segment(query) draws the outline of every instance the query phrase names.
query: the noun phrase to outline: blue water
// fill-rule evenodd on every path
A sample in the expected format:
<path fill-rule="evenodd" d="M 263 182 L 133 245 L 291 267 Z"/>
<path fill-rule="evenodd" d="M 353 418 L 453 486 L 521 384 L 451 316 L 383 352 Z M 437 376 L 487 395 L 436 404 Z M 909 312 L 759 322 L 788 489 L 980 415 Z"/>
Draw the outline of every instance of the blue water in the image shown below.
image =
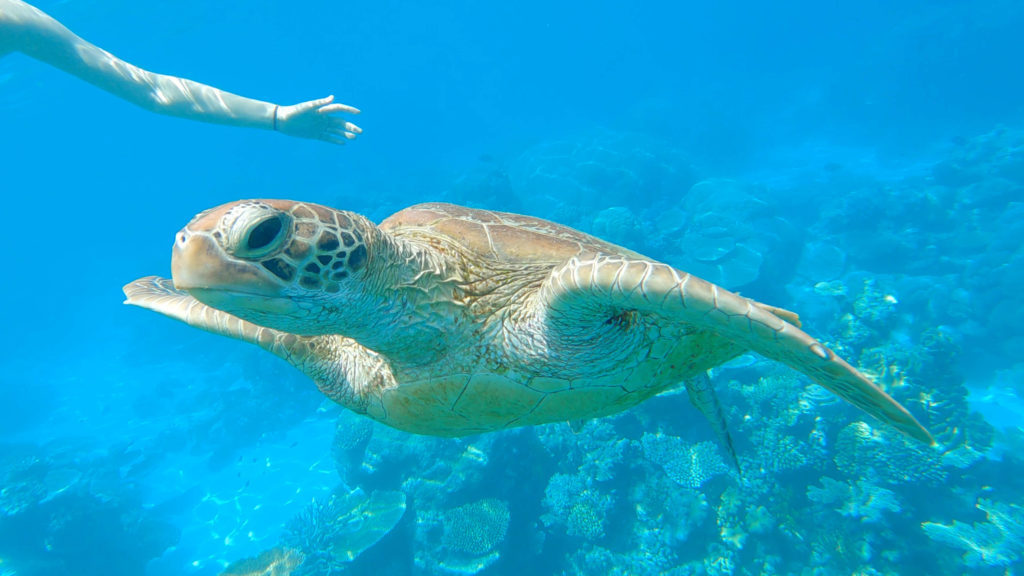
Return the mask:
<path fill-rule="evenodd" d="M 1024 570 L 1024 303 L 1024 78 L 1019 74 L 1024 5 L 1013 0 L 831 3 L 411 2 L 332 3 L 66 1 L 36 4 L 84 38 L 137 65 L 283 105 L 328 95 L 360 108 L 363 135 L 345 147 L 155 115 L 18 53 L 0 59 L 0 243 L 4 253 L 0 285 L 0 575 L 216 575 L 232 563 L 280 545 L 303 551 L 307 559 L 293 574 L 1013 574 Z M 712 373 L 743 471 L 737 475 L 707 422 L 682 394 L 659 396 L 621 415 L 587 423 L 577 434 L 562 423 L 454 440 L 410 436 L 358 418 L 326 400 L 304 376 L 264 352 L 122 304 L 121 285 L 147 274 L 168 275 L 173 235 L 196 213 L 224 202 L 251 197 L 291 198 L 359 212 L 377 221 L 409 204 L 437 200 L 532 214 L 595 233 L 754 298 L 801 313 L 806 328 L 878 380 L 935 434 L 942 448 L 920 449 L 787 369 L 748 355 Z"/>

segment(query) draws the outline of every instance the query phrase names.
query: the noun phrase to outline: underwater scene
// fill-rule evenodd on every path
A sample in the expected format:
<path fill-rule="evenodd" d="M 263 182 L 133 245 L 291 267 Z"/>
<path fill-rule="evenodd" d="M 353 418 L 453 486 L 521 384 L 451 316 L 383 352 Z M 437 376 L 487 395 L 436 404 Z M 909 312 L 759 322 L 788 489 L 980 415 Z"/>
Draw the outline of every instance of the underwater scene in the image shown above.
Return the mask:
<path fill-rule="evenodd" d="M 981 575 L 1024 574 L 1024 78 L 1020 73 L 1024 4 L 1018 1 L 708 2 L 376 2 L 0 0 L 0 235 L 5 255 L 0 281 L 0 576 L 629 575 Z"/>

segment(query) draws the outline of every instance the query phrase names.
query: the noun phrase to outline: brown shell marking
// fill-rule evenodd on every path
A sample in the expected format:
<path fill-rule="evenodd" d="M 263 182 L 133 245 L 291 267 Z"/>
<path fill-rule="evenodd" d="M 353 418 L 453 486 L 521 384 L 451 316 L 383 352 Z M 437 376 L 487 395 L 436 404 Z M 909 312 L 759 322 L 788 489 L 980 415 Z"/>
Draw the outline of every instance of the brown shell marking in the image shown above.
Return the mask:
<path fill-rule="evenodd" d="M 380 229 L 398 236 L 415 233 L 419 230 L 427 230 L 452 240 L 481 257 L 511 263 L 559 263 L 584 253 L 616 254 L 639 259 L 648 259 L 627 249 L 565 226 L 529 216 L 494 211 L 475 209 L 444 203 L 426 203 L 407 208 L 385 219 L 380 225 Z"/>

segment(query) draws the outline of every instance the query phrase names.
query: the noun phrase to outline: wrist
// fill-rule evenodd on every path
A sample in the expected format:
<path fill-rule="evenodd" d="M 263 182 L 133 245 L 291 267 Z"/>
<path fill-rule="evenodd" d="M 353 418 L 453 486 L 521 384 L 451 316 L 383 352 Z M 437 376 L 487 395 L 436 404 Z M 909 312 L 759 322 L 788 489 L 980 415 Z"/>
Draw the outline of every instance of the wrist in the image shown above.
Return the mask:
<path fill-rule="evenodd" d="M 279 105 L 275 105 L 273 110 L 272 131 L 278 131 L 278 121 Z"/>

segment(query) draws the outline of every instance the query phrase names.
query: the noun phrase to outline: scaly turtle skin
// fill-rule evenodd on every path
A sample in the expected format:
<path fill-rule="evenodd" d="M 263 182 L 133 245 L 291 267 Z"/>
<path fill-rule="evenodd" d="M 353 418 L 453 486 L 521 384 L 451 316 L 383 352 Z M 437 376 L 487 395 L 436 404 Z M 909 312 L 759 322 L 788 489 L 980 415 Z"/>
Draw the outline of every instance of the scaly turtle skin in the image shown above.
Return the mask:
<path fill-rule="evenodd" d="M 901 406 L 841 358 L 797 327 L 795 314 L 755 302 L 662 263 L 572 229 L 532 217 L 439 204 L 423 204 L 400 211 L 377 226 L 360 215 L 295 201 L 253 200 L 230 203 L 199 214 L 177 236 L 172 257 L 173 282 L 151 276 L 126 285 L 127 303 L 149 308 L 206 330 L 254 343 L 284 358 L 312 378 L 326 395 L 346 407 L 393 427 L 420 434 L 456 436 L 557 421 L 574 421 L 616 413 L 686 381 L 691 398 L 723 433 L 725 424 L 710 388 L 696 376 L 749 350 L 789 365 L 866 412 L 923 442 L 934 443 L 929 433 Z"/>

